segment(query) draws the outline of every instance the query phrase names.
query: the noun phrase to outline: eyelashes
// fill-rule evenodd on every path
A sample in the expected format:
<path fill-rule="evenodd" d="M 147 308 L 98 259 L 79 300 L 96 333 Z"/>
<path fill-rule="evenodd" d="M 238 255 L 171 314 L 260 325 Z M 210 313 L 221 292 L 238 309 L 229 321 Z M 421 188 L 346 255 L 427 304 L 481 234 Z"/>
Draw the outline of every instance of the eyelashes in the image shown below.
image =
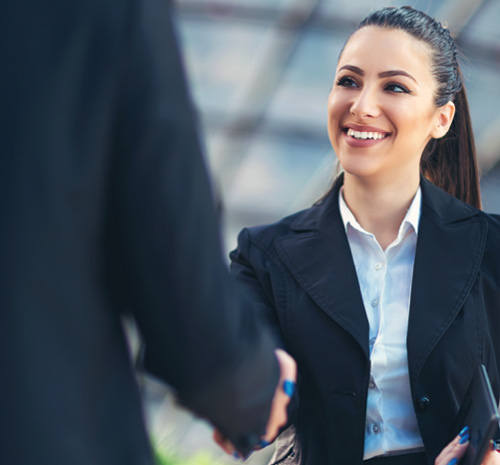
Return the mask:
<path fill-rule="evenodd" d="M 344 87 L 355 87 L 358 85 L 357 84 L 352 78 L 348 77 L 340 77 L 342 78 L 338 78 L 336 82 L 336 85 Z"/>
<path fill-rule="evenodd" d="M 396 82 L 390 82 L 384 85 L 383 90 L 392 93 L 401 93 L 410 94 L 413 92 L 403 84 Z M 349 76 L 345 76 L 337 79 L 336 81 L 336 85 L 342 87 L 351 88 L 355 88 L 359 87 L 359 86 L 355 79 Z"/>
<path fill-rule="evenodd" d="M 391 82 L 385 86 L 385 89 L 396 93 L 404 93 L 411 94 L 411 91 L 405 86 L 399 83 L 393 83 Z"/>

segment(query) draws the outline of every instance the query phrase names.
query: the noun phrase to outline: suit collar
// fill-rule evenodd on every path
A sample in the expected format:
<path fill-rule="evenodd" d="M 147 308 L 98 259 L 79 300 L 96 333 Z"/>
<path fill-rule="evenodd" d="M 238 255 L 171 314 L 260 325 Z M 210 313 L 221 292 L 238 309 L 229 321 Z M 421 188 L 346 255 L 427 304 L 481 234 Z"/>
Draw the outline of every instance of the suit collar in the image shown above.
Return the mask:
<path fill-rule="evenodd" d="M 439 222 L 443 225 L 450 224 L 474 217 L 479 214 L 480 211 L 469 205 L 459 201 L 439 188 L 423 177 L 421 177 L 421 185 L 423 196 L 423 205 L 436 219 Z"/>
<path fill-rule="evenodd" d="M 473 207 L 459 201 L 436 186 L 422 176 L 421 181 L 422 198 L 423 206 L 435 217 L 437 221 L 444 225 L 449 224 L 469 218 L 478 215 L 479 211 Z M 340 189 L 343 184 L 343 174 L 341 174 L 335 182 L 330 192 L 312 208 L 304 211 L 303 215 L 298 217 L 291 225 L 292 229 L 296 231 L 319 230 L 324 225 L 328 223 L 330 215 L 338 210 L 338 197 Z"/>
<path fill-rule="evenodd" d="M 343 183 L 343 175 L 340 175 L 336 180 L 331 190 L 320 200 L 314 204 L 314 206 L 306 210 L 299 216 L 295 220 L 291 225 L 291 229 L 298 232 L 303 231 L 316 231 L 320 229 L 325 229 L 328 227 L 324 224 L 329 222 L 331 218 L 338 209 L 338 199 L 339 191 Z"/>
<path fill-rule="evenodd" d="M 487 224 L 479 217 L 479 211 L 457 200 L 422 177 L 422 207 L 413 277 L 407 344 L 411 379 L 413 384 L 427 356 L 449 326 L 460 309 L 471 288 L 480 265 L 484 248 Z M 277 240 L 275 246 L 283 261 L 300 285 L 324 312 L 351 334 L 369 358 L 369 329 L 355 268 L 339 210 L 338 196 L 343 180 L 342 175 L 337 180 L 330 193 L 318 204 L 299 215 L 290 227 L 296 233 Z"/>
<path fill-rule="evenodd" d="M 361 347 L 367 358 L 369 353 L 368 334 L 368 324 L 356 273 L 344 227 L 340 217 L 338 201 L 339 190 L 343 182 L 342 175 L 337 180 L 331 192 L 320 202 L 302 214 L 292 223 L 291 228 L 296 234 L 277 240 L 275 246 L 283 261 L 300 285 L 324 312 L 351 334 Z"/>

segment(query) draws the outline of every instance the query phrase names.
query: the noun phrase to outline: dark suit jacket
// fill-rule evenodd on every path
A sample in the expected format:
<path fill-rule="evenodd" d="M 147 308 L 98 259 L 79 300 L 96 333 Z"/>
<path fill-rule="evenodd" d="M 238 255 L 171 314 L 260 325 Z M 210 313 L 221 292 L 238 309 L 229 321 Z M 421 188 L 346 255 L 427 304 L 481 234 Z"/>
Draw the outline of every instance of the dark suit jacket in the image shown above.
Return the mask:
<path fill-rule="evenodd" d="M 342 177 L 329 196 L 320 204 L 268 226 L 251 228 L 240 233 L 238 249 L 232 253 L 232 272 L 246 287 L 258 304 L 259 310 L 274 326 L 285 347 L 296 358 L 302 381 L 293 429 L 279 437 L 276 462 L 308 464 L 360 464 L 363 457 L 366 402 L 370 371 L 368 325 L 353 261 L 338 206 L 338 194 Z M 422 206 L 413 278 L 407 344 L 411 391 L 418 422 L 430 464 L 450 439 L 452 422 L 475 368 L 482 362 L 487 366 L 497 399 L 499 395 L 500 331 L 500 219 L 483 213 L 455 199 L 423 179 L 422 184 Z"/>
<path fill-rule="evenodd" d="M 2 3 L 0 18 L 0 301 L 0 463 L 7 465 L 117 465 L 153 463 L 140 408 L 140 400 L 121 325 L 121 313 L 125 310 L 136 318 L 147 346 L 147 367 L 174 387 L 185 404 L 212 421 L 243 449 L 264 429 L 279 372 L 270 335 L 259 326 L 251 312 L 240 312 L 222 258 L 212 199 L 170 21 L 168 4 L 163 0 L 28 0 Z"/>

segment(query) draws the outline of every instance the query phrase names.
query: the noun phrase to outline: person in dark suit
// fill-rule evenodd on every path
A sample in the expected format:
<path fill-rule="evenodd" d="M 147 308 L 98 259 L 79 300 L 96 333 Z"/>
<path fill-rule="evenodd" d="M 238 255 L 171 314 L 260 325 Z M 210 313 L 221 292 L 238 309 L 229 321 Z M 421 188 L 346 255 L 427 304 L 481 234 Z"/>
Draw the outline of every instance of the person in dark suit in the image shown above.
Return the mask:
<path fill-rule="evenodd" d="M 500 217 L 481 212 L 475 152 L 466 96 L 457 59 L 457 50 L 448 30 L 429 16 L 410 7 L 379 9 L 368 16 L 346 42 L 338 61 L 335 79 L 328 101 L 328 133 L 343 170 L 330 191 L 315 205 L 272 224 L 244 229 L 239 236 L 237 249 L 231 253 L 233 274 L 253 296 L 257 311 L 267 319 L 281 336 L 281 345 L 296 359 L 300 382 L 292 403 L 295 408 L 287 430 L 277 438 L 276 451 L 271 463 L 313 465 L 321 464 L 420 465 L 436 463 L 444 465 L 462 455 L 470 440 L 466 429 L 453 440 L 452 424 L 474 371 L 480 363 L 486 365 L 497 401 L 500 393 Z M 490 452 L 486 460 L 498 464 L 500 455 Z"/>
<path fill-rule="evenodd" d="M 174 387 L 181 401 L 198 415 L 208 419 L 244 454 L 279 427 L 272 415 L 285 416 L 286 400 L 271 404 L 281 378 L 294 378 L 294 361 L 279 351 L 276 357 L 274 339 L 237 296 L 222 258 L 213 202 L 171 24 L 169 5 L 163 0 L 52 0 L 3 3 L 0 18 L 1 103 L 0 115 L 0 348 L 2 381 L 0 391 L 1 464 L 100 465 L 153 464 L 141 409 L 140 398 L 121 323 L 123 314 L 134 316 L 146 344 L 145 368 Z"/>

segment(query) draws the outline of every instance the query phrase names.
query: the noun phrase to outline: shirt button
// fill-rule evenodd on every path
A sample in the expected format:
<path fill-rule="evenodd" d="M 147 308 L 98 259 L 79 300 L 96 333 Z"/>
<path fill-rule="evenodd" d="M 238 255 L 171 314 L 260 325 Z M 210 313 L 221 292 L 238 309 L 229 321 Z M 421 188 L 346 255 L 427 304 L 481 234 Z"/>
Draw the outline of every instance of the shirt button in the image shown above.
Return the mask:
<path fill-rule="evenodd" d="M 372 337 L 369 341 L 370 345 L 374 345 L 376 341 L 376 337 Z"/>
<path fill-rule="evenodd" d="M 381 429 L 379 425 L 378 424 L 374 424 L 372 427 L 372 431 L 376 434 L 378 434 L 379 433 Z"/>
<path fill-rule="evenodd" d="M 371 306 L 374 307 L 375 307 L 379 304 L 379 300 L 377 299 L 373 299 L 371 302 Z"/>
<path fill-rule="evenodd" d="M 374 267 L 376 270 L 380 270 L 382 268 L 383 264 L 381 262 L 377 262 L 374 266 Z"/>
<path fill-rule="evenodd" d="M 375 387 L 375 383 L 372 381 L 369 382 L 369 387 L 370 389 L 374 389 Z"/>

